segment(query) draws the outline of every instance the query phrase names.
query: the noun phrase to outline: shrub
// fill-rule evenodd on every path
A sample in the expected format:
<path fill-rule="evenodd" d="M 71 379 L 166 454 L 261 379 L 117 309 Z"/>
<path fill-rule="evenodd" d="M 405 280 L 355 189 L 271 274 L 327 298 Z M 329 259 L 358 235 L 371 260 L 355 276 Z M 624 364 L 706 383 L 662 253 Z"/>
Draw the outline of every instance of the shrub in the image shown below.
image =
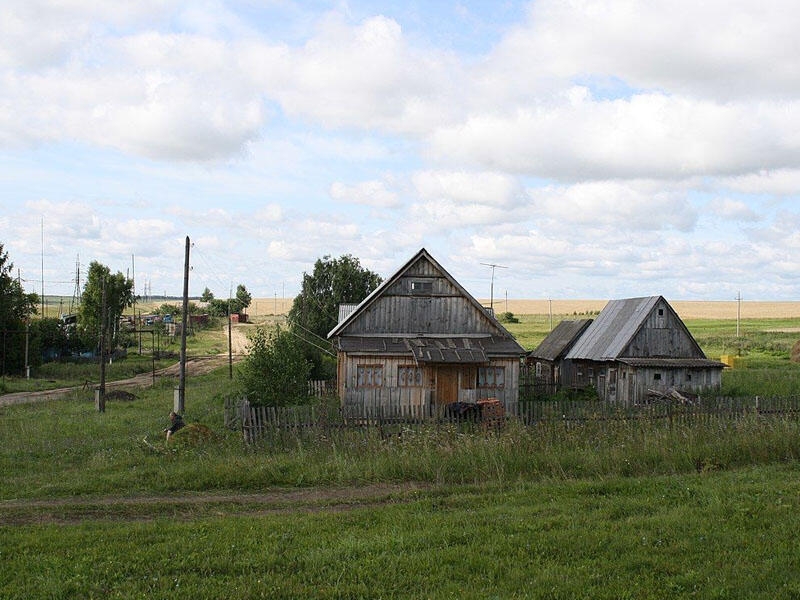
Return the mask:
<path fill-rule="evenodd" d="M 282 406 L 308 403 L 308 381 L 311 370 L 311 363 L 306 360 L 301 344 L 291 332 L 278 326 L 270 330 L 260 327 L 251 338 L 249 354 L 238 371 L 238 382 L 242 391 L 253 405 Z"/>

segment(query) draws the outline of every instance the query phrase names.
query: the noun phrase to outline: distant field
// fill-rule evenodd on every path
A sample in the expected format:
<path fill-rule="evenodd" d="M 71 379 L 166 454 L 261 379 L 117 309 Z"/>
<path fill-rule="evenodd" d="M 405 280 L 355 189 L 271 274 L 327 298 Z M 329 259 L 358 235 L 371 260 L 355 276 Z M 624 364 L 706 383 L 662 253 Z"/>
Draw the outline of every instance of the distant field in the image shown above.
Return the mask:
<path fill-rule="evenodd" d="M 670 301 L 671 305 L 683 319 L 737 319 L 737 301 L 681 301 Z M 741 306 L 741 319 L 778 318 L 800 318 L 800 302 L 742 301 Z M 549 300 L 510 300 L 494 301 L 494 308 L 497 313 L 507 311 L 517 314 L 550 314 Z M 553 300 L 552 302 L 552 311 L 554 315 L 568 315 L 588 313 L 600 311 L 609 300 Z M 478 299 L 483 304 L 489 306 L 489 299 Z"/>
<path fill-rule="evenodd" d="M 673 301 L 669 302 L 683 319 L 737 319 L 737 301 Z M 783 302 L 743 301 L 741 305 L 741 319 L 774 318 L 800 318 L 800 302 Z M 521 315 L 550 314 L 549 300 L 494 300 L 494 308 L 497 313 L 507 311 Z M 570 315 L 596 312 L 601 310 L 609 300 L 555 300 L 551 301 L 553 315 Z M 256 298 L 247 311 L 254 316 L 262 316 L 274 314 L 286 314 L 291 306 L 293 298 Z M 483 304 L 489 307 L 489 299 L 478 299 Z"/>
<path fill-rule="evenodd" d="M 551 308 L 554 315 L 565 316 L 599 312 L 609 300 L 585 299 L 581 300 L 557 299 L 550 301 L 546 299 L 494 299 L 494 310 L 499 313 L 508 311 L 518 315 L 549 315 Z M 726 301 L 684 301 L 667 299 L 673 307 L 683 319 L 737 319 L 737 304 L 736 300 Z M 780 318 L 800 318 L 800 301 L 771 302 L 767 301 L 742 301 L 741 306 L 741 319 Z M 272 315 L 286 315 L 291 307 L 294 298 L 254 298 L 247 312 L 254 318 Z M 57 316 L 59 311 L 69 311 L 69 299 L 48 297 L 46 311 L 48 316 Z M 161 305 L 163 301 L 137 304 L 137 310 L 151 310 Z M 483 298 L 478 300 L 485 306 L 490 306 L 489 298 Z M 169 300 L 168 303 L 179 304 L 179 300 Z"/>

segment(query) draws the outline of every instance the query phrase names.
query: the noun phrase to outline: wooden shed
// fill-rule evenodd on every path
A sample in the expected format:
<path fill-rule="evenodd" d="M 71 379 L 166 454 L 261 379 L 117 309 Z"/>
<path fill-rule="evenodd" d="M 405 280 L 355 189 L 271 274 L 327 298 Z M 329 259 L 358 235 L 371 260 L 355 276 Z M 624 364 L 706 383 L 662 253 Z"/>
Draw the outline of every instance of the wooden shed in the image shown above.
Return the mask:
<path fill-rule="evenodd" d="M 502 402 L 514 402 L 518 399 L 520 358 L 526 353 L 508 331 L 478 302 L 423 248 L 356 307 L 347 306 L 340 309 L 340 321 L 328 336 L 333 342 L 338 354 L 338 392 L 343 406 L 405 410 L 435 415 L 451 402 L 474 402 L 486 398 L 496 398 Z"/>
<path fill-rule="evenodd" d="M 570 383 L 563 380 L 561 366 L 565 356 L 592 322 L 592 319 L 562 320 L 534 350 L 527 355 L 526 362 L 529 369 L 533 369 L 537 389 L 552 393 Z"/>
<path fill-rule="evenodd" d="M 676 312 L 662 296 L 611 300 L 599 315 L 587 328 L 567 353 L 562 364 L 562 379 L 575 387 L 594 386 L 602 400 L 627 404 L 646 403 L 650 391 L 661 392 L 672 390 L 695 393 L 719 389 L 724 364 L 707 358 Z"/>

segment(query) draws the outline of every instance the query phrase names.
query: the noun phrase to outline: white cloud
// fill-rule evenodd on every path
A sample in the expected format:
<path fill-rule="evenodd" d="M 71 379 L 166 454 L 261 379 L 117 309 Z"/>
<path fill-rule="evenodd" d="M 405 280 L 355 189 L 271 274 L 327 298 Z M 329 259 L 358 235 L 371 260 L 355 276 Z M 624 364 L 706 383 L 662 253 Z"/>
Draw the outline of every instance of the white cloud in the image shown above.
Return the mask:
<path fill-rule="evenodd" d="M 414 174 L 412 179 L 415 188 L 421 199 L 434 201 L 443 200 L 448 200 L 469 205 L 482 205 L 502 207 L 514 204 L 523 195 L 520 184 L 512 177 L 498 172 L 434 171 L 422 171 Z"/>
<path fill-rule="evenodd" d="M 344 202 L 371 206 L 375 208 L 394 208 L 400 205 L 401 203 L 397 193 L 387 188 L 384 182 L 377 180 L 371 180 L 348 186 L 340 182 L 334 182 L 331 186 L 329 193 L 332 198 L 340 202 Z"/>
<path fill-rule="evenodd" d="M 556 107 L 538 107 L 500 116 L 486 114 L 471 118 L 459 126 L 440 128 L 431 138 L 436 156 L 467 161 L 500 170 L 570 180 L 619 177 L 629 178 L 644 177 L 683 178 L 699 175 L 747 173 L 757 164 L 780 169 L 800 162 L 800 115 L 800 103 L 751 105 L 739 104 L 718 105 L 710 102 L 663 95 L 637 95 L 628 100 L 595 101 L 586 94 Z"/>
<path fill-rule="evenodd" d="M 720 183 L 734 191 L 750 194 L 771 194 L 781 196 L 796 196 L 800 190 L 800 169 L 778 169 L 774 170 L 762 170 L 737 177 L 721 178 Z"/>
<path fill-rule="evenodd" d="M 662 188 L 654 182 L 634 182 L 622 183 L 610 181 L 598 181 L 568 186 L 552 186 L 528 191 L 536 201 L 536 213 L 550 220 L 553 226 L 568 230 L 576 225 L 592 229 L 615 230 L 624 235 L 640 231 L 652 231 L 671 229 L 687 232 L 693 229 L 697 220 L 697 213 L 681 193 Z"/>
<path fill-rule="evenodd" d="M 494 51 L 487 66 L 490 73 L 500 73 L 510 80 L 509 87 L 550 79 L 562 81 L 589 77 L 617 79 L 630 88 L 667 89 L 679 94 L 690 94 L 725 102 L 738 98 L 794 98 L 800 90 L 796 57 L 800 51 L 797 35 L 798 16 L 796 4 L 791 0 L 777 0 L 757 4 L 748 0 L 715 0 L 699 3 L 692 0 L 678 0 L 666 2 L 629 2 L 540 0 L 531 4 L 527 21 L 513 28 Z"/>
<path fill-rule="evenodd" d="M 752 208 L 742 201 L 725 198 L 717 198 L 710 201 L 708 205 L 708 209 L 714 216 L 733 221 L 757 221 L 761 218 Z"/>

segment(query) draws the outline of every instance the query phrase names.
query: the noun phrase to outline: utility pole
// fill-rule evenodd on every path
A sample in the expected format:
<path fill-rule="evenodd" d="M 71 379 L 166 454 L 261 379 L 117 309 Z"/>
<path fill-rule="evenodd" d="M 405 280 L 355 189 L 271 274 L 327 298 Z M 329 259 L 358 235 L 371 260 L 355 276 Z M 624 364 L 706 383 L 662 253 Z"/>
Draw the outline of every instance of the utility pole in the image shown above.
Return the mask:
<path fill-rule="evenodd" d="M 177 396 L 174 400 L 174 411 L 180 414 L 184 413 L 185 407 L 186 362 L 186 343 L 188 324 L 188 304 L 189 272 L 190 238 L 186 235 L 185 246 L 184 281 L 183 290 L 182 317 L 181 348 L 179 386 Z"/>
<path fill-rule="evenodd" d="M 228 333 L 229 355 L 229 379 L 233 379 L 232 356 L 232 322 L 231 307 L 232 287 L 232 283 L 229 289 L 228 314 Z"/>
<path fill-rule="evenodd" d="M 26 315 L 25 319 L 25 323 L 26 327 L 25 332 L 25 352 L 24 359 L 25 367 L 26 379 L 30 379 L 29 351 L 30 325 L 30 317 Z M 18 273 L 17 282 L 20 290 L 22 289 L 21 280 L 21 271 L 18 267 Z"/>
<path fill-rule="evenodd" d="M 498 264 L 486 263 L 481 263 L 482 265 L 491 267 L 492 271 L 490 289 L 490 308 L 493 314 L 493 286 L 495 271 L 496 268 L 509 268 Z"/>
<path fill-rule="evenodd" d="M 739 291 L 736 298 L 737 302 L 737 312 L 736 335 L 737 339 L 740 335 L 740 329 L 741 307 L 742 298 L 741 296 L 741 292 Z"/>
<path fill-rule="evenodd" d="M 45 300 L 44 277 L 44 238 L 43 219 L 43 215 L 41 218 L 41 300 L 42 318 L 46 318 L 45 309 Z"/>
<path fill-rule="evenodd" d="M 101 315 L 100 338 L 100 381 L 98 389 L 96 393 L 96 408 L 98 412 L 105 413 L 106 371 L 105 359 L 106 353 L 106 334 L 107 306 L 106 283 L 103 277 L 101 297 Z"/>

